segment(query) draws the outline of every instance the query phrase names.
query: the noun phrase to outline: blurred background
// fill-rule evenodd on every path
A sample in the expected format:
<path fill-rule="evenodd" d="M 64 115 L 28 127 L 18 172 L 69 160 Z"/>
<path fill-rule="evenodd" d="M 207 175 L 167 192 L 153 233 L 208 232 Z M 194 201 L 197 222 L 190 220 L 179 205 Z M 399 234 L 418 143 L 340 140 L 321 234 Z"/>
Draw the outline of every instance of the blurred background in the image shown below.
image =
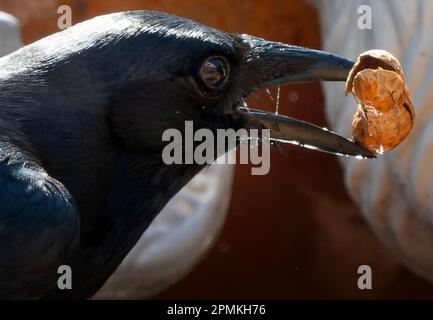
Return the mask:
<path fill-rule="evenodd" d="M 359 209 L 349 197 L 343 182 L 343 172 L 336 157 L 285 145 L 271 151 L 271 172 L 265 176 L 251 176 L 249 165 L 236 166 L 230 205 L 225 223 L 213 247 L 187 276 L 155 297 L 159 299 L 250 299 L 353 298 L 357 299 L 392 298 L 433 298 L 433 285 L 412 273 L 380 242 L 367 225 Z M 313 5 L 300 0 L 219 0 L 74 0 L 0 0 L 0 10 L 14 15 L 21 23 L 24 43 L 27 44 L 57 31 L 57 9 L 61 4 L 71 5 L 74 23 L 99 15 L 117 11 L 143 9 L 164 11 L 189 18 L 228 32 L 246 33 L 272 40 L 314 48 L 322 48 L 319 14 Z M 324 99 L 320 84 L 301 84 L 281 87 L 280 113 L 325 126 Z M 373 290 L 359 290 L 357 268 L 365 263 L 373 269 Z M 251 104 L 271 110 L 275 109 L 275 101 L 264 95 Z"/>

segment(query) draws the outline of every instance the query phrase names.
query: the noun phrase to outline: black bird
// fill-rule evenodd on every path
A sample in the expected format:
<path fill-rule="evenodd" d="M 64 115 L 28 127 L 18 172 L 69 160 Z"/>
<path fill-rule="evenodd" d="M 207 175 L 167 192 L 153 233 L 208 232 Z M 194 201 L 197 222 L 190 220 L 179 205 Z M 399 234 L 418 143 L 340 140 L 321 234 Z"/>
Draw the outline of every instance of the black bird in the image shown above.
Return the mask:
<path fill-rule="evenodd" d="M 162 208 L 204 166 L 200 165 L 165 165 L 160 157 L 165 144 L 161 139 L 164 129 L 177 128 L 182 131 L 186 120 L 193 120 L 195 128 L 270 128 L 273 139 L 295 142 L 333 153 L 371 157 L 370 153 L 351 141 L 307 123 L 286 117 L 244 108 L 243 99 L 256 90 L 296 81 L 325 80 L 345 80 L 353 62 L 329 53 L 267 41 L 247 35 L 227 34 L 189 20 L 159 12 L 136 11 L 111 14 L 95 18 L 31 44 L 0 60 L 0 298 L 87 298 L 96 292 L 113 272 Z M 60 290 L 57 286 L 59 265 L 70 265 L 73 273 L 73 290 Z"/>

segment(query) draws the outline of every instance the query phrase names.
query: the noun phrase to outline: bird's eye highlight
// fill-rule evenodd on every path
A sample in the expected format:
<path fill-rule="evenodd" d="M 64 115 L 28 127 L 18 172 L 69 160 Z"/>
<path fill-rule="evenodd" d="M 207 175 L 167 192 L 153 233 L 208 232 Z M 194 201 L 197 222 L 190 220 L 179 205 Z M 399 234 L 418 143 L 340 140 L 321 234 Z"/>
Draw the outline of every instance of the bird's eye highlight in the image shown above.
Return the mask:
<path fill-rule="evenodd" d="M 230 70 L 229 64 L 227 60 L 223 57 L 219 56 L 214 56 L 205 60 L 202 65 L 200 71 L 200 76 L 202 80 L 209 88 L 213 89 L 217 89 L 223 87 L 227 80 Z"/>

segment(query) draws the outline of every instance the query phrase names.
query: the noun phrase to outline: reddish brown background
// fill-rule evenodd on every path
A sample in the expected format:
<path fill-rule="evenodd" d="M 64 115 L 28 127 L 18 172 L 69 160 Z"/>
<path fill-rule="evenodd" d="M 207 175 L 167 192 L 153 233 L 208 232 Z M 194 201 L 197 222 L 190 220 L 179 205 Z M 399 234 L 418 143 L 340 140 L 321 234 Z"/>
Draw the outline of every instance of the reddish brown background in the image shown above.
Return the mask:
<path fill-rule="evenodd" d="M 226 225 L 216 246 L 188 277 L 160 295 L 160 299 L 175 298 L 428 298 L 433 298 L 433 286 L 414 275 L 399 263 L 391 253 L 381 245 L 363 221 L 358 209 L 347 196 L 342 181 L 342 172 L 335 157 L 284 145 L 280 150 L 272 150 L 270 175 L 264 176 L 251 176 L 249 166 L 237 166 L 231 205 Z M 24 41 L 28 43 L 56 31 L 58 4 L 67 4 L 72 6 L 74 22 L 105 13 L 123 10 L 142 9 L 162 10 L 193 19 L 229 32 L 247 33 L 273 40 L 320 49 L 319 26 L 316 11 L 302 1 L 292 0 L 257 0 L 253 1 L 235 0 L 89 0 L 0 0 L 0 9 L 16 15 L 23 23 Z M 282 88 L 280 112 L 325 126 L 322 93 L 319 84 L 306 84 Z M 373 270 L 373 291 L 361 291 L 357 289 L 357 267 L 362 264 L 369 264 Z M 273 108 L 274 104 L 269 97 L 264 96 L 252 104 Z"/>

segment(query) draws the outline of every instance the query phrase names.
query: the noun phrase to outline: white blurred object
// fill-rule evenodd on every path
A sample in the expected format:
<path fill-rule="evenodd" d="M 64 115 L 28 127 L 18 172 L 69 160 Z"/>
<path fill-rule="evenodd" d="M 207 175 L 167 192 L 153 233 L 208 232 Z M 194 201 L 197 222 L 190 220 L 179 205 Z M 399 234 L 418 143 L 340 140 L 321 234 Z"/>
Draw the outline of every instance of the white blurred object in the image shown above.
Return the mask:
<path fill-rule="evenodd" d="M 171 200 L 146 231 L 134 248 L 107 282 L 93 298 L 100 299 L 131 299 L 146 298 L 156 294 L 185 276 L 199 261 L 213 244 L 223 225 L 230 201 L 234 168 L 233 165 L 215 164 L 205 169 L 188 184 Z"/>
<path fill-rule="evenodd" d="M 153 222 L 113 275 L 95 296 L 95 298 L 145 298 L 158 293 L 182 278 L 189 272 L 208 251 L 222 228 L 230 201 L 234 169 L 234 165 L 214 165 L 204 170 L 198 175 L 172 199 Z M 8 54 L 18 49 L 22 46 L 20 27 L 18 22 L 12 15 L 0 12 L 0 57 Z"/>
<path fill-rule="evenodd" d="M 8 54 L 22 47 L 21 32 L 19 23 L 17 19 L 11 15 L 0 11 L 0 57 Z"/>
<path fill-rule="evenodd" d="M 366 50 L 375 48 L 388 50 L 400 60 L 416 111 L 416 121 L 412 132 L 404 143 L 391 152 L 373 160 L 341 159 L 345 172 L 345 182 L 349 192 L 362 209 L 363 213 L 376 232 L 403 261 L 416 272 L 433 281 L 433 33 L 433 1 L 425 0 L 395 0 L 373 1 L 319 0 L 311 2 L 317 6 L 321 18 L 323 49 L 355 60 L 359 54 Z M 340 134 L 351 136 L 351 122 L 357 105 L 353 97 L 344 97 L 344 83 L 325 83 L 324 88 L 327 117 L 334 130 Z M 372 18 L 372 29 L 358 29 L 358 20 L 362 13 L 358 13 L 358 8 L 362 5 L 371 6 Z"/>

